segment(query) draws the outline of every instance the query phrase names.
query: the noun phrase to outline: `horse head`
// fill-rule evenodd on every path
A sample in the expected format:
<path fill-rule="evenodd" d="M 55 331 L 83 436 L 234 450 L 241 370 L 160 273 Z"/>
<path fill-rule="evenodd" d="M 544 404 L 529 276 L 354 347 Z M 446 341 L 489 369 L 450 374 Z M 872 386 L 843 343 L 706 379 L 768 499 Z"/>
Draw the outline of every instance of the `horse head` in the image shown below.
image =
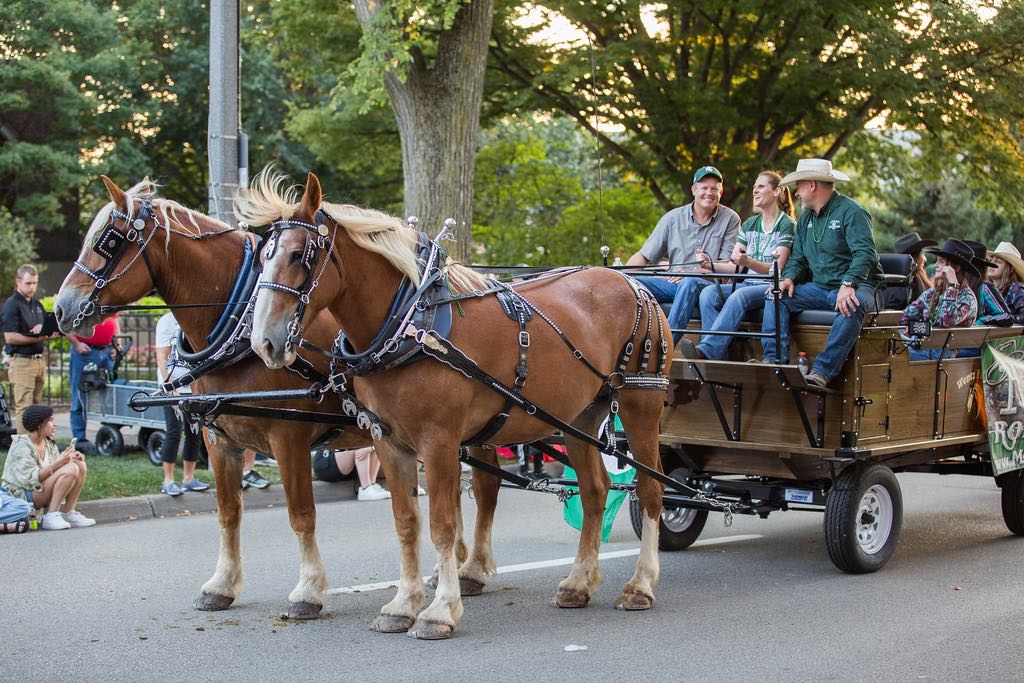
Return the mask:
<path fill-rule="evenodd" d="M 150 260 L 140 258 L 157 229 L 150 199 L 155 196 L 156 185 L 147 177 L 125 192 L 107 177 L 101 176 L 111 201 L 99 210 L 86 234 L 77 260 L 64 280 L 55 300 L 54 311 L 62 333 L 90 334 L 90 330 L 106 316 L 101 307 L 133 302 L 155 287 Z"/>

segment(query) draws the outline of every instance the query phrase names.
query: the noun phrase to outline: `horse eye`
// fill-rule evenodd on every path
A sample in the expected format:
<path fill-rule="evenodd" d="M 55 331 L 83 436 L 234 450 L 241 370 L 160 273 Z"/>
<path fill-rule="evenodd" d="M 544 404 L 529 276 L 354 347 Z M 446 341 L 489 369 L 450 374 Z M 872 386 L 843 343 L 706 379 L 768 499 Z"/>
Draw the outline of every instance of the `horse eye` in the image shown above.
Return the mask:
<path fill-rule="evenodd" d="M 302 259 L 303 253 L 302 251 L 292 251 L 289 258 L 291 264 L 295 264 L 299 263 Z"/>

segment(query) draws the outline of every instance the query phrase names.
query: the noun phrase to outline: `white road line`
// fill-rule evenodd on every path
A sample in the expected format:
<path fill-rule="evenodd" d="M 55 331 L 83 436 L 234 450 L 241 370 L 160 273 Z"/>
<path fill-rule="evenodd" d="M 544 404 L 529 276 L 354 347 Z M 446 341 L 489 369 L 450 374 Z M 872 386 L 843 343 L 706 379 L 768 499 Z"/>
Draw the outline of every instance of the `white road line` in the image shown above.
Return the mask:
<path fill-rule="evenodd" d="M 509 565 L 497 568 L 497 574 L 505 574 L 543 568 L 574 564 L 575 557 L 568 557 L 548 560 Z M 332 588 L 327 591 L 328 595 L 351 594 L 390 589 L 398 587 L 398 580 Z M 756 539 L 761 538 L 761 534 L 742 534 L 701 540 L 694 542 L 691 547 L 710 546 Z M 599 560 L 613 559 L 638 555 L 640 551 L 639 547 L 628 549 L 599 553 Z M 431 577 L 423 577 L 424 582 Z"/>

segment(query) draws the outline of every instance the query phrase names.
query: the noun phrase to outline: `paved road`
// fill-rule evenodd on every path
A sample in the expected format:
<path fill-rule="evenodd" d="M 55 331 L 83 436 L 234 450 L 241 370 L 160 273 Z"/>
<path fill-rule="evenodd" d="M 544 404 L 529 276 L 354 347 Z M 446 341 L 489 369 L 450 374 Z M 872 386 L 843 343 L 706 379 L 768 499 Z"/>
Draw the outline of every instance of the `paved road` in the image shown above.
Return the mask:
<path fill-rule="evenodd" d="M 635 564 L 635 556 L 603 560 L 604 585 L 586 610 L 562 611 L 549 604 L 558 580 L 568 572 L 564 564 L 494 576 L 484 596 L 470 599 L 455 639 L 445 642 L 418 642 L 404 636 L 371 633 L 366 627 L 393 590 L 330 595 L 323 619 L 307 624 L 277 619 L 296 577 L 296 547 L 283 509 L 251 511 L 243 524 L 248 585 L 232 610 L 212 615 L 190 610 L 191 601 L 215 564 L 217 530 L 214 516 L 145 521 L 0 539 L 5 618 L 0 629 L 0 670 L 6 680 L 103 679 L 107 680 L 342 679 L 558 680 L 567 678 L 626 676 L 650 679 L 728 680 L 782 677 L 789 679 L 1018 679 L 1024 671 L 1022 584 L 1019 574 L 1024 541 L 1010 536 L 1001 521 L 997 488 L 990 479 L 931 475 L 902 475 L 906 512 L 901 548 L 886 568 L 870 576 L 846 576 L 833 569 L 822 546 L 820 514 L 793 512 L 764 520 L 740 518 L 728 530 L 713 516 L 698 547 L 662 556 L 662 578 L 656 608 L 646 613 L 619 613 L 610 605 Z M 345 502 L 321 505 L 319 534 L 333 589 L 396 578 L 397 556 L 388 503 Z M 509 565 L 572 557 L 576 534 L 561 522 L 558 503 L 549 496 L 504 491 L 495 533 L 498 564 Z M 623 513 L 604 552 L 627 551 L 638 544 Z M 587 650 L 565 651 L 567 645 L 585 646 Z"/>

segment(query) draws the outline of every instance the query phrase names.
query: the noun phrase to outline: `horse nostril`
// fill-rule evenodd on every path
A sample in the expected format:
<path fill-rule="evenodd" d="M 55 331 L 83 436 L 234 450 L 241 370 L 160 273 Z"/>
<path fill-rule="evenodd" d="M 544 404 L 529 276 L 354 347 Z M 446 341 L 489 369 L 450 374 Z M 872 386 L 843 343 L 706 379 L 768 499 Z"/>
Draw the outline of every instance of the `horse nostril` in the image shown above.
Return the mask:
<path fill-rule="evenodd" d="M 55 318 L 58 323 L 62 322 L 63 316 L 63 312 L 61 307 L 58 304 L 54 309 Z"/>
<path fill-rule="evenodd" d="M 273 358 L 274 351 L 274 347 L 273 343 L 269 340 L 265 340 L 262 345 L 263 354 L 265 358 Z"/>

